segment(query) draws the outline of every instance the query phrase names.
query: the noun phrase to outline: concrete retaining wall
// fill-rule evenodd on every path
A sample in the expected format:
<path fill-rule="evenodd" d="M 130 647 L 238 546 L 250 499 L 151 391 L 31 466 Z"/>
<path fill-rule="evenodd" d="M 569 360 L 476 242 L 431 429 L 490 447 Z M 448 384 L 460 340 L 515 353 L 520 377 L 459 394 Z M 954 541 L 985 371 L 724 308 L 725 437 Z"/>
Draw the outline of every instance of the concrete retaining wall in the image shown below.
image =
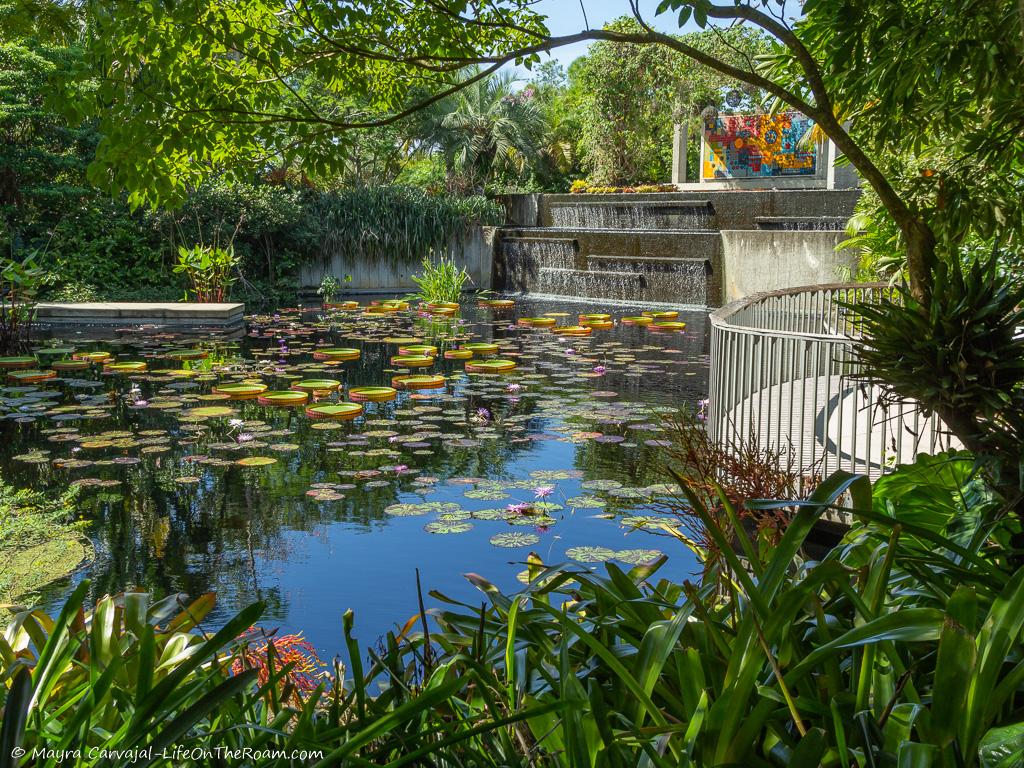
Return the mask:
<path fill-rule="evenodd" d="M 839 282 L 847 279 L 859 260 L 855 250 L 835 250 L 837 244 L 845 238 L 844 233 L 831 231 L 744 230 L 722 230 L 722 284 L 724 304 L 752 294 L 801 286 Z"/>
<path fill-rule="evenodd" d="M 325 262 L 313 261 L 302 266 L 299 279 L 300 290 L 304 293 L 315 291 L 325 274 L 332 274 L 340 280 L 347 274 L 352 276 L 351 282 L 341 284 L 341 293 L 399 293 L 414 290 L 416 286 L 411 277 L 420 271 L 419 263 L 392 263 L 356 261 L 347 258 L 345 254 L 337 253 Z M 490 289 L 492 284 L 492 267 L 494 259 L 494 228 L 475 226 L 453 240 L 448 249 L 448 254 L 470 274 L 473 289 Z"/>
<path fill-rule="evenodd" d="M 605 195 L 573 194 L 547 194 L 540 196 L 538 213 L 541 226 L 552 226 L 551 208 L 565 205 L 580 206 L 618 202 L 622 204 L 687 200 L 710 200 L 714 213 L 716 229 L 751 229 L 756 226 L 755 219 L 761 217 L 849 217 L 861 193 L 859 189 L 839 190 L 788 190 L 782 189 L 760 190 L 726 190 L 700 189 L 668 193 Z M 517 207 L 526 204 L 517 200 Z"/>
<path fill-rule="evenodd" d="M 497 201 L 505 208 L 505 226 L 534 227 L 540 224 L 539 212 L 542 195 L 535 193 L 510 193 L 496 196 Z"/>

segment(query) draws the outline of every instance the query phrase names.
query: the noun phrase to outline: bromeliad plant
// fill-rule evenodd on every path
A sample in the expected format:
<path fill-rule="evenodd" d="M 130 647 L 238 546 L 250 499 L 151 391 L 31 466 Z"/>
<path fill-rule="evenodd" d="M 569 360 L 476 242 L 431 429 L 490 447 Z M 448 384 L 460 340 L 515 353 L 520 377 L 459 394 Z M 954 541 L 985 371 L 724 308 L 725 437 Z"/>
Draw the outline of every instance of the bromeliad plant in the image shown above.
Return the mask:
<path fill-rule="evenodd" d="M 875 495 L 865 478 L 840 473 L 826 480 L 806 502 L 747 502 L 765 509 L 792 507 L 791 523 L 777 544 L 760 544 L 735 523 L 729 536 L 693 493 L 690 500 L 723 554 L 718 573 L 725 590 L 708 580 L 701 586 L 653 579 L 658 563 L 626 572 L 609 563 L 607 578 L 530 564 L 531 585 L 522 595 L 507 597 L 479 577 L 472 578 L 492 601 L 484 611 L 465 604 L 438 616 L 444 632 L 431 634 L 446 659 L 467 658 L 474 668 L 490 669 L 503 684 L 479 693 L 480 699 L 509 712 L 560 701 L 570 709 L 533 717 L 507 731 L 510 742 L 520 744 L 532 765 L 585 766 L 831 766 L 1011 767 L 1024 762 L 1024 642 L 1024 570 L 1010 571 L 1001 553 L 1005 538 L 996 502 L 971 475 L 971 461 L 949 455 L 880 482 Z M 817 519 L 846 498 L 858 522 L 848 538 L 820 561 L 805 560 L 801 553 Z M 723 498 L 726 515 L 735 517 L 735 509 Z"/>
<path fill-rule="evenodd" d="M 19 748 L 31 755 L 34 749 L 81 750 L 83 755 L 94 745 L 117 750 L 153 748 L 156 752 L 174 744 L 202 723 L 206 729 L 230 722 L 230 711 L 215 712 L 254 681 L 256 670 L 229 677 L 217 655 L 260 614 L 258 604 L 243 611 L 210 638 L 194 631 L 213 606 L 213 595 L 207 595 L 187 605 L 176 595 L 157 602 L 142 592 L 101 598 L 91 612 L 84 609 L 88 581 L 79 585 L 55 620 L 38 609 L 18 612 L 0 637 L 0 701 L 4 712 L 0 738 L 0 766 L 18 765 Z M 101 764 L 102 756 L 79 760 L 78 765 Z M 35 760 L 34 765 L 57 764 L 59 757 Z"/>
<path fill-rule="evenodd" d="M 189 249 L 179 246 L 178 251 L 178 261 L 174 268 L 174 273 L 184 273 L 190 284 L 192 292 L 196 301 L 218 303 L 226 300 L 231 286 L 235 281 L 234 273 L 240 262 L 232 246 L 225 247 L 196 245 Z"/>
<path fill-rule="evenodd" d="M 500 719 L 479 702 L 476 692 L 499 682 L 489 670 L 477 669 L 460 657 L 442 661 L 423 654 L 424 642 L 407 638 L 418 616 L 399 634 L 390 633 L 364 666 L 362 650 L 352 636 L 353 618 L 346 613 L 344 627 L 352 662 L 352 677 L 347 683 L 339 664 L 331 677 L 318 673 L 315 655 L 295 636 L 258 642 L 249 629 L 263 610 L 259 604 L 246 608 L 215 633 L 207 635 L 200 626 L 215 603 L 211 593 L 189 604 L 176 595 L 156 602 L 142 592 L 101 598 L 91 612 L 84 607 L 89 582 L 81 583 L 55 620 L 39 609 L 19 612 L 0 637 L 0 768 L 29 764 L 49 768 L 59 765 L 64 750 L 81 750 L 75 766 L 128 766 L 142 760 L 163 767 L 210 764 L 209 760 L 180 755 L 173 749 L 237 751 L 241 757 L 222 756 L 223 765 L 251 765 L 242 750 L 268 750 L 260 766 L 408 765 L 449 750 L 488 756 L 485 765 L 500 761 L 504 749 L 514 762 L 515 746 L 499 743 L 500 728 L 526 717 L 564 708 L 561 704 L 530 708 Z M 123 754 L 113 761 L 93 746 Z"/>

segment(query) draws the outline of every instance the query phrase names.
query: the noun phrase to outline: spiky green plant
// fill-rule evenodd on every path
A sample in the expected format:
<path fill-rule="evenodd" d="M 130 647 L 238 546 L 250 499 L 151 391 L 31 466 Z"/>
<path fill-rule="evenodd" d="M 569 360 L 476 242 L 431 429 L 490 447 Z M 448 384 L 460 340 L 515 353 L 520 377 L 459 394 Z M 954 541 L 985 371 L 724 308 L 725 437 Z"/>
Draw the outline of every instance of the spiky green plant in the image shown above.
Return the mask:
<path fill-rule="evenodd" d="M 458 303 L 467 282 L 472 282 L 469 274 L 464 267 L 456 265 L 454 259 L 449 257 L 441 257 L 435 260 L 424 258 L 421 265 L 422 272 L 411 278 L 420 290 L 412 297 L 427 303 Z"/>

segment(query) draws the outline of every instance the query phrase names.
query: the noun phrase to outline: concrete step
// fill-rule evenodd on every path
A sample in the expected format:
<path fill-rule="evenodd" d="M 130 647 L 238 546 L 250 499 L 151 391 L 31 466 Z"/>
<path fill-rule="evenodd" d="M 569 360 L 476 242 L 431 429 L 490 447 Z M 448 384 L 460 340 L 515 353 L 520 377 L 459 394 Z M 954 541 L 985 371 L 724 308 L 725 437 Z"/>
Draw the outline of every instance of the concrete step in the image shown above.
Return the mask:
<path fill-rule="evenodd" d="M 649 268 L 671 268 L 695 263 L 704 264 L 708 260 L 703 258 L 632 256 L 604 255 L 586 255 L 587 263 L 595 263 L 601 268 L 607 269 L 609 264 L 624 263 L 642 265 Z"/>
<path fill-rule="evenodd" d="M 623 195 L 613 199 L 603 200 L 595 200 L 591 197 L 587 199 L 578 201 L 571 200 L 567 201 L 563 200 L 553 203 L 551 207 L 600 207 L 605 206 L 619 208 L 648 208 L 664 210 L 681 209 L 690 210 L 704 208 L 714 210 L 710 200 L 642 200 L 633 200 L 629 195 Z"/>
<path fill-rule="evenodd" d="M 152 325 L 170 328 L 216 327 L 221 328 L 238 328 L 243 326 L 245 306 L 241 303 L 153 302 L 107 302 L 55 303 L 46 302 L 36 305 L 36 324 L 46 327 Z"/>
<path fill-rule="evenodd" d="M 711 228 L 700 230 L 664 228 L 655 229 L 608 227 L 515 227 L 499 229 L 499 237 L 504 240 L 517 239 L 570 240 L 586 235 L 634 237 L 639 235 L 646 236 L 705 237 L 718 234 L 720 230 Z"/>
<path fill-rule="evenodd" d="M 841 231 L 845 229 L 848 218 L 839 216 L 759 216 L 754 218 L 756 229 L 767 230 L 814 231 Z"/>

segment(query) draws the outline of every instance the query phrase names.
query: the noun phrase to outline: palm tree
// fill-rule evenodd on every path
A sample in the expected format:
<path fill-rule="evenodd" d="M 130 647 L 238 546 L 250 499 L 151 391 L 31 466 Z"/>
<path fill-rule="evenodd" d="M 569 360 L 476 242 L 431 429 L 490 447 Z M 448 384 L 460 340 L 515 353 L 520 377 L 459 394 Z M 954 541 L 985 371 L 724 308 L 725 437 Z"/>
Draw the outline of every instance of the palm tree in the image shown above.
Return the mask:
<path fill-rule="evenodd" d="M 450 179 L 479 192 L 498 172 L 510 170 L 520 173 L 538 158 L 544 130 L 544 120 L 533 99 L 532 89 L 515 90 L 516 78 L 510 73 L 499 73 L 479 80 L 439 104 L 430 128 L 432 141 L 443 153 Z M 471 68 L 463 76 L 468 79 L 478 74 L 479 70 Z"/>

